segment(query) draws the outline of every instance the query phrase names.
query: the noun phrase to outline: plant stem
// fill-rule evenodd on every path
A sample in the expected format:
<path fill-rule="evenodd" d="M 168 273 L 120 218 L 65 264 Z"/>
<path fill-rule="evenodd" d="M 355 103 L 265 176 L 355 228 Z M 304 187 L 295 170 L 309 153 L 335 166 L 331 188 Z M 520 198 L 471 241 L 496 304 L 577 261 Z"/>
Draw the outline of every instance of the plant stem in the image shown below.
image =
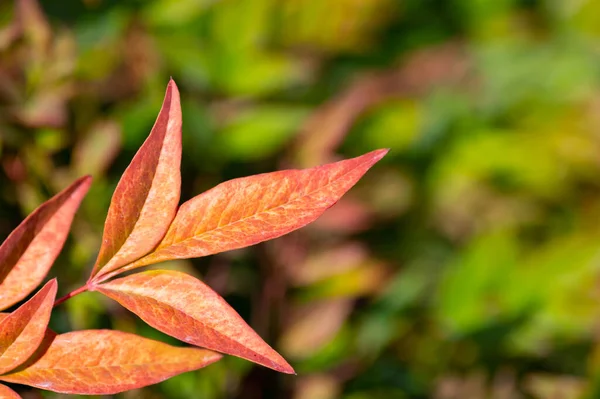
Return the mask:
<path fill-rule="evenodd" d="M 61 298 L 57 299 L 54 304 L 53 307 L 55 307 L 61 304 L 70 298 L 88 290 L 88 285 L 83 285 L 85 286 L 80 287 Z"/>

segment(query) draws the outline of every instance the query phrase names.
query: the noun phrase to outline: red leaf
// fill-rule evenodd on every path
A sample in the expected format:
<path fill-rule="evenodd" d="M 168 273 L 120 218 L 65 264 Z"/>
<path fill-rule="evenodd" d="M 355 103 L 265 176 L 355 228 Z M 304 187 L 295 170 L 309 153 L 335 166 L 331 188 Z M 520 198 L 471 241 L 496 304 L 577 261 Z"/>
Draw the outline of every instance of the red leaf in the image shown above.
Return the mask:
<path fill-rule="evenodd" d="M 37 294 L 0 322 L 0 374 L 8 372 L 25 362 L 36 350 L 42 341 L 49 321 L 57 289 L 57 283 L 55 278 L 46 284 Z"/>
<path fill-rule="evenodd" d="M 137 259 L 151 251 L 162 239 L 175 215 L 179 201 L 181 181 L 180 172 L 181 150 L 181 113 L 179 93 L 175 83 L 172 79 L 168 85 L 163 104 L 152 131 L 133 159 L 120 180 L 113 195 L 106 220 L 101 248 L 90 279 L 99 274 L 105 274 Z"/>
<path fill-rule="evenodd" d="M 57 335 L 49 334 L 45 341 L 46 347 L 17 371 L 0 377 L 3 381 L 28 385 L 56 392 L 75 394 L 92 394 L 99 395 L 116 393 L 157 383 L 178 374 L 204 367 L 220 359 L 222 355 L 209 351 L 196 348 L 179 348 L 124 332 L 108 330 L 86 330 Z"/>
<path fill-rule="evenodd" d="M 366 171 L 384 156 L 388 150 L 377 150 L 355 158 L 304 170 L 289 170 L 257 175 L 228 181 L 192 199 L 181 206 L 166 235 L 155 251 L 128 266 L 127 270 L 165 260 L 198 257 L 248 246 L 284 235 L 313 221 L 331 206 L 363 176 Z"/>
<path fill-rule="evenodd" d="M 240 357 L 284 373 L 294 373 L 292 367 L 254 332 L 238 314 L 216 293 L 209 287 L 192 276 L 177 271 L 153 270 L 130 275 L 95 287 L 96 290 L 114 299 L 143 319 L 147 323 L 161 331 L 188 343 Z"/>
<path fill-rule="evenodd" d="M 22 399 L 22 397 L 13 390 L 10 388 L 4 385 L 0 384 L 0 398 L 7 399 Z"/>
<path fill-rule="evenodd" d="M 0 247 L 0 310 L 5 309 L 23 299 L 28 295 L 42 282 L 60 251 L 67 237 L 74 215 L 91 184 L 91 177 L 87 176 L 79 179 L 70 186 L 40 206 L 23 221 L 8 237 Z"/>

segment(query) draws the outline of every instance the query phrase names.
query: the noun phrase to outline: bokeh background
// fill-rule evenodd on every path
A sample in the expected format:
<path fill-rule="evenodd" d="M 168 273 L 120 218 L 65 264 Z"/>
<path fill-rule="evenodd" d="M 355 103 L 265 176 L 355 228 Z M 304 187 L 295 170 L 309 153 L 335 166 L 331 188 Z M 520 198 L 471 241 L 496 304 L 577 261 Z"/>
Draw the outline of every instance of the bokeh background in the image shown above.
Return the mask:
<path fill-rule="evenodd" d="M 269 243 L 205 258 L 159 265 L 196 274 L 215 289 L 297 369 L 298 376 L 285 376 L 232 357 L 151 387 L 114 396 L 118 398 L 200 398 L 385 399 L 389 398 L 480 399 L 546 398 L 572 399 L 600 397 L 600 40 L 600 2 L 593 0 L 106 0 L 0 1 L 0 236 L 4 237 L 37 205 L 81 175 L 91 173 L 95 181 L 76 218 L 68 244 L 50 274 L 59 277 L 59 294 L 64 294 L 85 282 L 97 253 L 110 197 L 119 177 L 153 125 L 170 75 L 179 83 L 183 110 L 183 201 L 227 179 L 292 167 L 308 167 L 386 147 L 392 150 L 341 201 L 314 224 Z M 175 343 L 101 295 L 86 292 L 55 310 L 51 326 L 58 331 L 94 328 L 113 328 Z M 18 387 L 26 398 L 59 398 L 64 396 Z"/>

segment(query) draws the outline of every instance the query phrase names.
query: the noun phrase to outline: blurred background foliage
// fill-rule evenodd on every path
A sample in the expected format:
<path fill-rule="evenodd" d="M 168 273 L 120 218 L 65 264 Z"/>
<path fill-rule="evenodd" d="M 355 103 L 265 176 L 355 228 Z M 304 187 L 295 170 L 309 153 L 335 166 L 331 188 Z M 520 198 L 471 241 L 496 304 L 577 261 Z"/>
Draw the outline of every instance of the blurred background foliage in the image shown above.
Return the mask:
<path fill-rule="evenodd" d="M 302 399 L 433 398 L 437 399 L 592 398 L 600 397 L 600 28 L 600 2 L 592 0 L 178 0 L 4 1 L 0 5 L 0 233 L 4 238 L 33 208 L 82 174 L 92 174 L 95 182 L 76 219 L 71 238 L 53 270 L 63 294 L 85 282 L 96 255 L 111 194 L 123 170 L 148 133 L 157 114 L 170 75 L 181 90 L 184 121 L 183 199 L 188 199 L 226 179 L 291 167 L 308 167 L 390 146 L 390 154 L 315 224 L 269 243 L 201 259 L 159 265 L 186 271 L 205 280 L 296 368 L 298 376 L 285 376 L 231 357 L 200 371 L 188 373 L 148 388 L 115 396 L 121 398 L 285 398 Z M 130 331 L 174 343 L 110 301 L 92 292 L 77 297 L 55 310 L 51 326 L 57 330 L 108 328 Z M 64 396 L 21 389 L 26 398 L 59 398 Z"/>

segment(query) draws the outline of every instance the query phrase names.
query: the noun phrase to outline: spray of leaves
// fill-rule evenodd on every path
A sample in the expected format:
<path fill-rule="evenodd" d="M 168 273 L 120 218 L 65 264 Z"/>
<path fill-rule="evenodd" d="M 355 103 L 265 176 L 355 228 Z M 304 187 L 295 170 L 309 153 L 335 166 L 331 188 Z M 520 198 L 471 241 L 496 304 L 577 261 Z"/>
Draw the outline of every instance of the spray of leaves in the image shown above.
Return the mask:
<path fill-rule="evenodd" d="M 124 272 L 167 260 L 199 257 L 248 246 L 284 235 L 313 221 L 341 198 L 388 150 L 377 150 L 355 158 L 302 170 L 286 170 L 227 181 L 179 206 L 181 181 L 180 167 L 182 146 L 181 135 L 182 120 L 179 93 L 175 82 L 170 80 L 164 101 L 152 131 L 123 174 L 111 200 L 98 257 L 87 283 L 64 297 L 56 300 L 57 280 L 51 280 L 28 301 L 9 314 L 0 314 L 0 380 L 70 394 L 112 394 L 157 383 L 177 374 L 204 367 L 220 359 L 222 353 L 240 357 L 283 373 L 294 373 L 293 368 L 273 349 L 213 290 L 195 277 L 179 272 L 164 270 L 141 271 L 119 278 L 114 278 Z M 74 215 L 91 184 L 91 176 L 81 178 L 38 208 L 14 230 L 0 247 L 0 310 L 8 308 L 28 296 L 43 281 L 66 240 Z M 192 346 L 175 347 L 132 334 L 109 330 L 88 330 L 57 334 L 47 328 L 52 308 L 84 291 L 97 291 L 115 300 L 153 327 Z M 0 385 L 0 395 L 11 398 L 20 396 L 6 386 Z"/>

